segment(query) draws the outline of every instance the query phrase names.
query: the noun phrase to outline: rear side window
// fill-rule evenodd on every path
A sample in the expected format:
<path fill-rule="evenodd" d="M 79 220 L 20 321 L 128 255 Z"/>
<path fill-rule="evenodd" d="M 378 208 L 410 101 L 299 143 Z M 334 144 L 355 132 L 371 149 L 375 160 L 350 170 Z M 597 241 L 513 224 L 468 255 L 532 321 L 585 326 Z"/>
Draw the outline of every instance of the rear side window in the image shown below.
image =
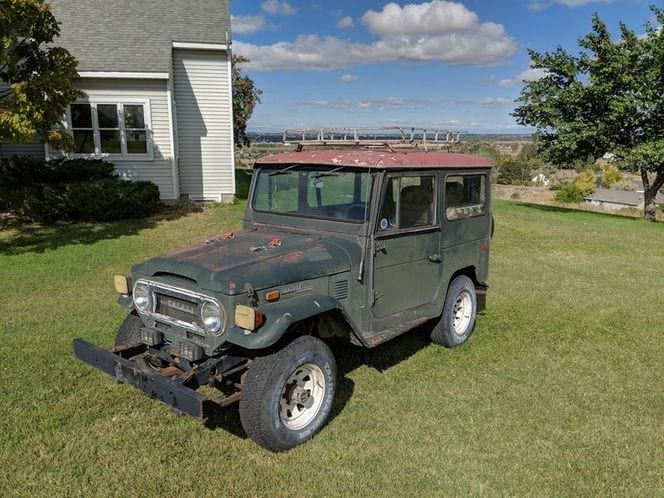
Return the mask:
<path fill-rule="evenodd" d="M 486 175 L 460 175 L 458 176 L 448 176 L 445 185 L 445 213 L 448 220 L 455 220 L 481 216 L 486 213 Z"/>

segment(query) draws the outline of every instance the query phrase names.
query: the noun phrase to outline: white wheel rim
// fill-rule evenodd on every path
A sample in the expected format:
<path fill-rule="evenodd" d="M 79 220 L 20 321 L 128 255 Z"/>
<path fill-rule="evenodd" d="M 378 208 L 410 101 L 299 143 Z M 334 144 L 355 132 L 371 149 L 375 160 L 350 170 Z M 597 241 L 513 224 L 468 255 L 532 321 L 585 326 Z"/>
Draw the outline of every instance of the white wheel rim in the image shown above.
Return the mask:
<path fill-rule="evenodd" d="M 321 369 L 313 363 L 306 363 L 295 370 L 289 377 L 281 392 L 280 401 L 280 418 L 283 424 L 290 430 L 298 430 L 308 425 L 317 415 L 322 404 L 326 385 L 326 379 Z"/>
<path fill-rule="evenodd" d="M 472 310 L 472 299 L 470 293 L 467 291 L 462 291 L 459 295 L 454 305 L 452 316 L 453 318 L 453 328 L 456 335 L 463 336 L 466 332 L 471 320 Z"/>

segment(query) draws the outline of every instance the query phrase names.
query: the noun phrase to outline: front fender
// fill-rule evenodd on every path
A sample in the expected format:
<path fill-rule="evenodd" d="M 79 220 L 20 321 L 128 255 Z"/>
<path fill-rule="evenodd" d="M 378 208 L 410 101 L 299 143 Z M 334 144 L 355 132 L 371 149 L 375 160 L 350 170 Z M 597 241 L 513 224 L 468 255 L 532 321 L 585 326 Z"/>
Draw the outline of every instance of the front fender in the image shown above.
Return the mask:
<path fill-rule="evenodd" d="M 227 332 L 226 341 L 248 349 L 259 349 L 268 347 L 274 344 L 284 335 L 291 325 L 313 316 L 335 309 L 341 309 L 339 302 L 332 297 L 319 294 L 308 294 L 264 306 L 258 309 L 266 315 L 265 325 L 247 335 L 244 329 L 233 327 Z"/>

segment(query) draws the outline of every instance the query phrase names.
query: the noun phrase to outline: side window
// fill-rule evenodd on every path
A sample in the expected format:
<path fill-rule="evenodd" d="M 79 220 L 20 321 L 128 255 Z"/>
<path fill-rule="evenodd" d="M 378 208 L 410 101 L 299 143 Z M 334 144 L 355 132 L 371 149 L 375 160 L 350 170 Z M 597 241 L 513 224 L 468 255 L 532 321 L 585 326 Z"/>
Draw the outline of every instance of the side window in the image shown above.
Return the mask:
<path fill-rule="evenodd" d="M 485 175 L 460 175 L 458 176 L 448 176 L 445 185 L 445 212 L 448 220 L 455 220 L 485 215 L 486 209 L 486 196 Z"/>
<path fill-rule="evenodd" d="M 407 176 L 390 179 L 385 192 L 378 222 L 378 230 L 383 231 L 391 229 L 402 229 L 430 225 L 434 222 L 435 208 L 435 177 L 431 175 L 424 175 L 420 176 Z"/>

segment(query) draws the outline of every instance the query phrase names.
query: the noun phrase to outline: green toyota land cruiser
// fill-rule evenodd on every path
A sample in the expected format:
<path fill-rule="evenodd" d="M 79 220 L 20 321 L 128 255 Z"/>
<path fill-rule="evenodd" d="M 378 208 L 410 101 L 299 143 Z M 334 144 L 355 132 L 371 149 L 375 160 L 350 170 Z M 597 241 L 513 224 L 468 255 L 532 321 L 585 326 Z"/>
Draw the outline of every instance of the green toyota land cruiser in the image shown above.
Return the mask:
<path fill-rule="evenodd" d="M 337 383 L 335 359 L 326 342 L 335 337 L 369 349 L 429 321 L 432 341 L 451 348 L 466 343 L 473 330 L 477 312 L 485 306 L 492 221 L 490 198 L 491 164 L 479 156 L 440 152 L 357 150 L 296 151 L 262 158 L 257 162 L 242 231 L 222 234 L 133 266 L 130 277 L 119 276 L 114 279 L 120 303 L 130 311 L 118 331 L 114 348 L 100 348 L 81 339 L 73 341 L 77 358 L 194 418 L 205 419 L 216 410 L 238 401 L 241 422 L 248 436 L 267 449 L 278 452 L 305 442 L 321 429 L 331 412 Z M 218 395 L 204 395 L 197 388 L 208 385 L 217 389 Z"/>

